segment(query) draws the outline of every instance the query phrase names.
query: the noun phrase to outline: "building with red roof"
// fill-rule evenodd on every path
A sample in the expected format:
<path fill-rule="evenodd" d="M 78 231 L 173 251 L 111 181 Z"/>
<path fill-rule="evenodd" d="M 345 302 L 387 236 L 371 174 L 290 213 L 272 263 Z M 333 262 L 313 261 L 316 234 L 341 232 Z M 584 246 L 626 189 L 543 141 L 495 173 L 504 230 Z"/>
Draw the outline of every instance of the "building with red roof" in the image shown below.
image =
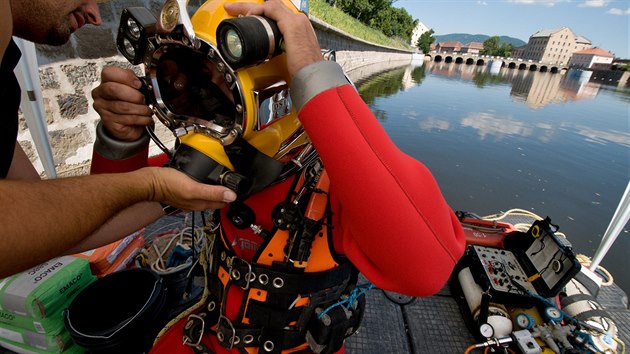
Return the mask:
<path fill-rule="evenodd" d="M 580 68 L 585 68 L 606 69 L 610 68 L 614 58 L 613 54 L 600 48 L 595 47 L 593 48 L 585 49 L 580 51 L 574 52 L 569 62 L 569 67 Z"/>

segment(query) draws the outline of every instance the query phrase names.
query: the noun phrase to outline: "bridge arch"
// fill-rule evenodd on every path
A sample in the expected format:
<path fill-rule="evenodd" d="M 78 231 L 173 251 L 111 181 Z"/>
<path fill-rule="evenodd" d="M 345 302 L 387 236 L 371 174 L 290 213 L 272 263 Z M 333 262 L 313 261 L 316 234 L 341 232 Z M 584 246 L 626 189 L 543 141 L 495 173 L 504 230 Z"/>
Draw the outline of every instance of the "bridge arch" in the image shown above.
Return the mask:
<path fill-rule="evenodd" d="M 504 68 L 533 71 L 557 73 L 561 72 L 565 72 L 569 69 L 561 65 L 539 62 L 535 62 L 532 60 L 527 60 L 509 57 L 509 58 L 480 55 L 465 53 L 453 53 L 443 52 L 441 53 L 433 51 L 431 55 L 426 55 L 430 61 L 460 64 L 473 65 L 482 66 L 495 61 L 501 61 L 501 67 Z"/>

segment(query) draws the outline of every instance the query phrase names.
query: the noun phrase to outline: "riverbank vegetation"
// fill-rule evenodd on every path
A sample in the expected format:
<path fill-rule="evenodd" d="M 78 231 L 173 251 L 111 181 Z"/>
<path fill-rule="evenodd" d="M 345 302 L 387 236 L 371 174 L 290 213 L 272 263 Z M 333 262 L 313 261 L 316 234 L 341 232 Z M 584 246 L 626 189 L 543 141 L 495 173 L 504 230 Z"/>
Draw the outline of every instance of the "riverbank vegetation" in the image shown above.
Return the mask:
<path fill-rule="evenodd" d="M 389 1 L 363 1 L 368 7 L 364 7 L 363 11 L 359 10 L 359 2 L 347 0 L 309 0 L 309 6 L 311 15 L 351 35 L 373 43 L 396 48 L 411 49 L 410 44 L 411 33 L 417 23 L 411 17 L 404 9 L 396 9 L 390 6 Z M 388 4 L 390 10 L 384 10 L 379 14 L 374 15 L 373 11 L 379 8 L 376 6 L 382 3 Z M 353 13 L 357 14 L 366 21 L 368 21 L 369 25 L 350 15 L 349 13 Z M 391 34 L 387 35 L 384 32 L 383 27 L 387 28 Z M 354 7 L 355 12 L 347 12 Z M 411 21 L 411 25 L 410 30 L 408 21 Z M 403 15 L 407 13 L 408 19 Z M 370 6 L 371 11 L 366 9 Z M 395 33 L 392 31 L 399 31 Z"/>

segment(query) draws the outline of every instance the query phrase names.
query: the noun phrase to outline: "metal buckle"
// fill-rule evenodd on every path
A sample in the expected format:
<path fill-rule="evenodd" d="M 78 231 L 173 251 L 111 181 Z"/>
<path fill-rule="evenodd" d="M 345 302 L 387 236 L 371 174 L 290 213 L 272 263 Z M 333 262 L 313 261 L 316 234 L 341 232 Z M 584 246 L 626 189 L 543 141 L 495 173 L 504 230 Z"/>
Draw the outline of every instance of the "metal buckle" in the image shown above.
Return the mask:
<path fill-rule="evenodd" d="M 242 290 L 249 290 L 251 282 L 255 280 L 256 278 L 255 274 L 252 271 L 252 267 L 250 263 L 238 257 L 235 256 L 230 258 L 228 262 L 227 262 L 229 266 L 228 273 L 231 279 L 235 281 L 239 281 L 242 275 L 245 279 L 246 283 L 245 287 L 241 286 Z M 248 270 L 246 274 L 241 275 L 238 269 L 234 269 L 237 267 L 236 263 L 238 262 L 247 265 Z"/>
<path fill-rule="evenodd" d="M 183 344 L 193 347 L 197 347 L 200 345 L 205 329 L 205 323 L 204 319 L 200 316 L 194 314 L 190 314 L 184 328 L 184 333 Z M 196 321 L 201 322 L 201 329 L 199 332 L 199 336 L 196 342 L 193 343 L 192 339 L 189 335 L 194 333 L 191 329 L 195 324 Z"/>
<path fill-rule="evenodd" d="M 229 350 L 233 349 L 234 345 L 234 339 L 236 336 L 236 332 L 234 327 L 230 320 L 226 317 L 222 315 L 221 315 L 218 322 L 217 329 L 217 337 L 223 346 L 223 342 L 226 338 L 219 338 L 219 333 L 223 337 L 223 330 L 222 330 L 225 326 L 224 327 L 223 322 L 227 322 L 227 325 L 228 324 L 232 334 L 230 339 L 227 341 L 229 345 L 230 346 L 224 346 L 227 350 Z"/>

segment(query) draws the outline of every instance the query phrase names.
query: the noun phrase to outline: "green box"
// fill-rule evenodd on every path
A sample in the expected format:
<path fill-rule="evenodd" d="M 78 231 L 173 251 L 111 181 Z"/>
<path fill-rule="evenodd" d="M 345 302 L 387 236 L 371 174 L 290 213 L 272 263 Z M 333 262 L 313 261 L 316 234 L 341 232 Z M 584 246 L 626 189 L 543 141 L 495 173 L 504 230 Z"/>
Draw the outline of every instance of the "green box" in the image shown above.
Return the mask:
<path fill-rule="evenodd" d="M 96 277 L 91 273 L 88 260 L 71 256 L 63 256 L 43 263 L 28 270 L 0 280 L 0 311 L 28 317 L 35 319 L 44 319 L 59 313 L 81 290 L 94 281 Z"/>
<path fill-rule="evenodd" d="M 59 333 L 64 330 L 63 315 L 63 311 L 60 311 L 43 319 L 35 319 L 31 317 L 23 316 L 6 311 L 0 310 L 0 326 L 7 325 L 20 328 L 42 334 L 54 335 Z M 69 304 L 69 301 L 62 309 L 66 308 Z"/>
<path fill-rule="evenodd" d="M 72 344 L 72 340 L 68 331 L 64 330 L 55 335 L 47 335 L 30 331 L 4 324 L 0 324 L 0 340 L 4 341 L 8 343 L 13 343 L 23 345 L 27 347 L 51 353 L 61 353 Z"/>
<path fill-rule="evenodd" d="M 77 345 L 72 342 L 70 342 L 64 351 L 47 351 L 32 347 L 27 345 L 6 340 L 0 338 L 0 346 L 9 350 L 16 353 L 33 354 L 55 354 L 59 353 L 68 354 L 82 354 L 86 353 L 86 350 Z"/>

